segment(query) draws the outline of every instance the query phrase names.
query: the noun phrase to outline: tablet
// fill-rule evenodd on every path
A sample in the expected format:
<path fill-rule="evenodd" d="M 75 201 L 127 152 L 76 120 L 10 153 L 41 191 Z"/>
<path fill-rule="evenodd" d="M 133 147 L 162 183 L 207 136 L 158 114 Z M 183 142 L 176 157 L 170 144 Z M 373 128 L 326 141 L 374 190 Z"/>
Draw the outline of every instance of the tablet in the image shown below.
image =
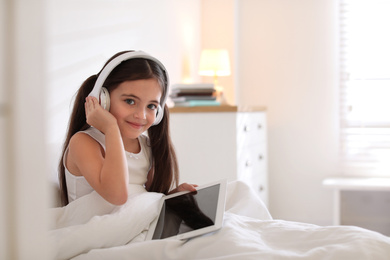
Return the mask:
<path fill-rule="evenodd" d="M 146 240 L 171 238 L 182 239 L 187 239 L 215 231 L 222 227 L 223 218 L 225 207 L 226 188 L 227 180 L 223 180 L 198 187 L 196 192 L 180 192 L 165 196 L 161 200 L 158 217 L 152 223 L 147 234 Z"/>

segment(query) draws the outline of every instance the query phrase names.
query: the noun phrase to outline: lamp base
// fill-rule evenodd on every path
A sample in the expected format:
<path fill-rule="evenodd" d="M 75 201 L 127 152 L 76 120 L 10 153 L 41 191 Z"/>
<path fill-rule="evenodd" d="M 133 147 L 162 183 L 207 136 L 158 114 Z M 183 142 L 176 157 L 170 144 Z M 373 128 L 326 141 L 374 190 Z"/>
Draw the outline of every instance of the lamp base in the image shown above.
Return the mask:
<path fill-rule="evenodd" d="M 216 101 L 217 101 L 222 105 L 228 105 L 228 103 L 224 94 L 223 87 L 219 86 L 216 86 L 215 84 L 216 96 Z"/>

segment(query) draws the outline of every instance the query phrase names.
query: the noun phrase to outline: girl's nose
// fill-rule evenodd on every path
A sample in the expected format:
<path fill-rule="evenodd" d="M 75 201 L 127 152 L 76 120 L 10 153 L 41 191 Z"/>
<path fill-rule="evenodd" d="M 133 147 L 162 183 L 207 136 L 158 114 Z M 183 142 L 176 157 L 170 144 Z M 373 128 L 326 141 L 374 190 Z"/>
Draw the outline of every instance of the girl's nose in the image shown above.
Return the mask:
<path fill-rule="evenodd" d="M 134 117 L 140 119 L 145 119 L 146 117 L 146 112 L 144 108 L 139 106 L 138 106 L 135 111 L 134 113 Z"/>

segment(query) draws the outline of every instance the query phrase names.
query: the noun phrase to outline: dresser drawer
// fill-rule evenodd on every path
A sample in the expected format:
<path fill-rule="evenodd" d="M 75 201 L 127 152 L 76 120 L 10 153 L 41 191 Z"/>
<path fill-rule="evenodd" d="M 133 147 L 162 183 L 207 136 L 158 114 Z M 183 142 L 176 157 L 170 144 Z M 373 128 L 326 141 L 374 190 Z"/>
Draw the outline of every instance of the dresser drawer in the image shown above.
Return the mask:
<path fill-rule="evenodd" d="M 240 154 L 238 160 L 238 179 L 244 181 L 256 191 L 261 199 L 267 204 L 267 189 L 268 185 L 267 170 L 267 155 L 264 147 L 258 147 L 255 151 L 249 152 L 245 152 Z"/>
<path fill-rule="evenodd" d="M 239 146 L 244 146 L 267 141 L 266 140 L 266 117 L 265 113 L 259 112 L 248 112 L 246 113 L 239 113 L 237 120 L 237 142 Z"/>
<path fill-rule="evenodd" d="M 267 153 L 266 148 L 263 144 L 259 146 L 253 147 L 250 149 L 245 149 L 239 150 L 237 154 L 238 170 L 239 175 L 244 172 L 250 171 L 251 172 L 266 171 L 267 169 Z"/>

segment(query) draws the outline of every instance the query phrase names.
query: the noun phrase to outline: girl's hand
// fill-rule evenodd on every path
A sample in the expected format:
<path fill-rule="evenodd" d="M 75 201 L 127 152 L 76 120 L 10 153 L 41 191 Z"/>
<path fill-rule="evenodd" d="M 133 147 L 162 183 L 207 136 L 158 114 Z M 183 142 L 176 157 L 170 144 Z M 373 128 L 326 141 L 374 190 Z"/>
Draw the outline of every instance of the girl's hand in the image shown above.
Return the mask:
<path fill-rule="evenodd" d="M 196 187 L 198 187 L 198 185 L 194 184 L 192 184 L 184 183 L 180 185 L 175 189 L 169 192 L 169 194 L 170 194 L 183 191 L 188 191 L 192 192 L 196 191 Z"/>
<path fill-rule="evenodd" d="M 107 134 L 106 133 L 110 127 L 115 126 L 117 127 L 117 121 L 115 117 L 109 112 L 102 107 L 101 106 L 96 98 L 89 95 L 86 99 L 85 106 L 86 116 L 86 120 L 88 124 L 96 128 L 105 134 Z"/>

